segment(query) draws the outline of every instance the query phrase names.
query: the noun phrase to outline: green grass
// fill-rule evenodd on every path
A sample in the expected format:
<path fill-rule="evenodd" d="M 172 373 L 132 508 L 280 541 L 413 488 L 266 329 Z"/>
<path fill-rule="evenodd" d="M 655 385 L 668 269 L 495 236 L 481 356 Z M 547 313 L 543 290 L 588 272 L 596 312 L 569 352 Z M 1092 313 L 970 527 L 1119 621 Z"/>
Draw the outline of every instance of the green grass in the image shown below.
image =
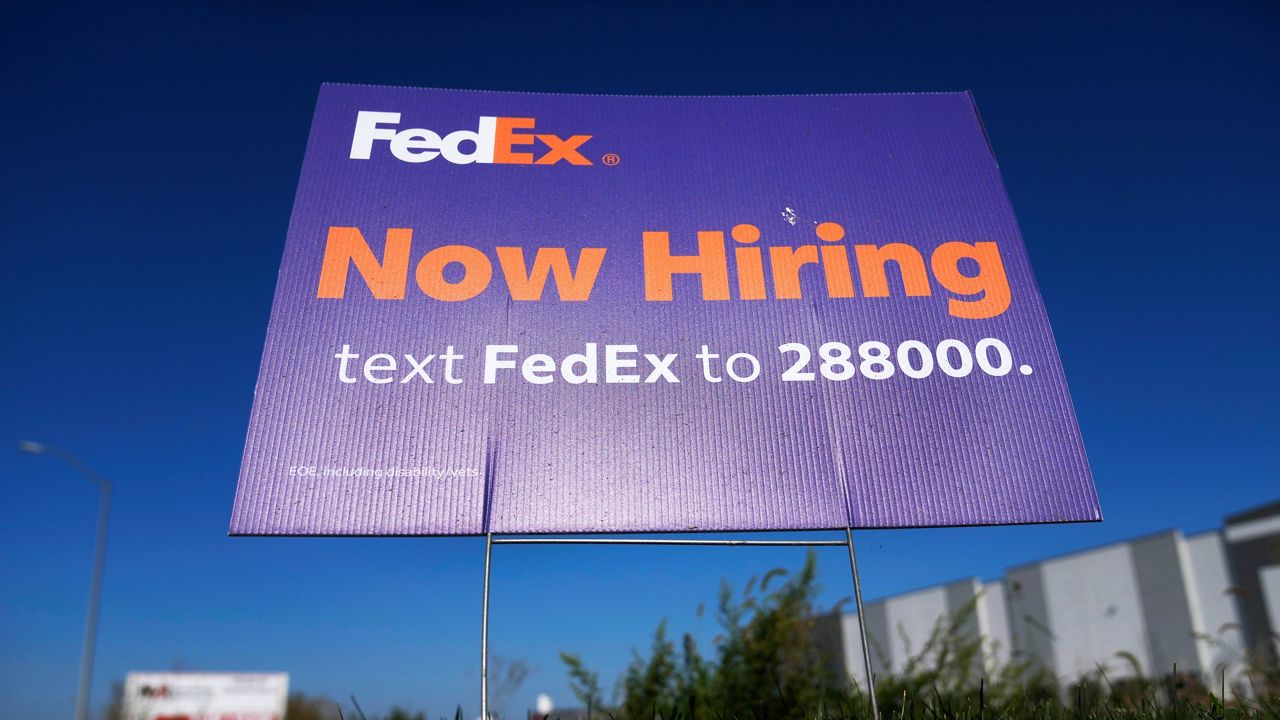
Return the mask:
<path fill-rule="evenodd" d="M 775 569 L 737 594 L 722 585 L 717 618 L 722 630 L 710 655 L 700 652 L 691 635 L 685 633 L 679 644 L 668 638 L 665 621 L 657 629 L 647 656 L 639 654 L 615 685 L 612 699 L 606 702 L 599 677 L 573 653 L 561 653 L 575 696 L 599 720 L 836 720 L 872 718 L 869 697 L 854 678 L 834 676 L 822 649 L 836 607 L 822 614 L 813 607 L 817 593 L 815 560 L 812 554 L 797 573 Z M 1065 687 L 1031 660 L 995 665 L 996 647 L 971 631 L 977 598 L 953 616 L 940 618 L 929 639 L 896 673 L 876 679 L 876 696 L 882 720 L 1056 720 L 1069 718 L 1119 720 L 1262 718 L 1280 718 L 1280 675 L 1271 652 L 1243 657 L 1229 674 L 1243 680 L 1231 688 L 1222 681 L 1215 696 L 1198 676 L 1173 669 L 1161 676 L 1148 676 L 1132 654 L 1121 653 L 1116 659 L 1125 677 L 1113 679 L 1104 667 Z M 550 717 L 570 720 L 568 712 Z M 1225 679 L 1227 667 L 1214 674 Z"/>

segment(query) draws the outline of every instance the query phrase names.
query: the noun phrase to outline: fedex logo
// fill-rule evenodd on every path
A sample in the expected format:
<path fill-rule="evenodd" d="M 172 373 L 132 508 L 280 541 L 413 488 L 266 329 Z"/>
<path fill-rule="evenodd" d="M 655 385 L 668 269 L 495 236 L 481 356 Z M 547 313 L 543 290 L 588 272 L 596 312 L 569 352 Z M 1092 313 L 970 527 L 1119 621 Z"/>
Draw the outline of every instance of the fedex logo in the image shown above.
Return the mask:
<path fill-rule="evenodd" d="M 355 160 L 369 160 L 376 143 L 386 143 L 391 155 L 404 162 L 421 163 L 440 157 L 452 164 L 520 164 L 551 165 L 563 162 L 573 165 L 589 166 L 593 163 L 580 153 L 580 148 L 592 135 L 574 135 L 564 138 L 551 134 L 534 132 L 535 118 L 481 116 L 476 130 L 458 130 L 442 136 L 431 130 L 420 128 L 399 128 L 401 113 L 361 111 L 357 115 L 349 158 Z"/>

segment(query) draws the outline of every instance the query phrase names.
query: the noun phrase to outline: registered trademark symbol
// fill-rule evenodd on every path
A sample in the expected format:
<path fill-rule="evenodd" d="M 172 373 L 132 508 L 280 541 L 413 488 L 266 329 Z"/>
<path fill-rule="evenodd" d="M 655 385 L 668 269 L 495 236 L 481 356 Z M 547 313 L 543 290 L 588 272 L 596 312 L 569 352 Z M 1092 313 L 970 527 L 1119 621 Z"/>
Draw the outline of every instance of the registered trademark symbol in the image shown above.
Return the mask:
<path fill-rule="evenodd" d="M 615 153 L 606 153 L 602 158 L 602 162 L 606 165 L 611 166 L 615 166 L 619 164 L 621 160 L 620 156 Z"/>

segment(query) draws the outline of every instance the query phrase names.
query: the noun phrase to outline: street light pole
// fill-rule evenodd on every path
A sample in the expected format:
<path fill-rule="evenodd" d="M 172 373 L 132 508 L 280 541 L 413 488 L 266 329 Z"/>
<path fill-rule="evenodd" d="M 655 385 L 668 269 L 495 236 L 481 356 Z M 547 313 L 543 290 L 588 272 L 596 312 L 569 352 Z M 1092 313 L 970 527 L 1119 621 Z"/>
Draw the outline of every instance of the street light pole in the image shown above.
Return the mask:
<path fill-rule="evenodd" d="M 94 661 L 105 556 L 112 487 L 110 481 L 98 475 L 90 468 L 73 455 L 54 447 L 31 441 L 24 441 L 19 444 L 19 451 L 35 455 L 50 455 L 62 460 L 70 465 L 99 487 L 99 504 L 94 561 L 91 579 L 89 601 L 77 694 L 74 720 L 88 720 L 90 687 Z"/>

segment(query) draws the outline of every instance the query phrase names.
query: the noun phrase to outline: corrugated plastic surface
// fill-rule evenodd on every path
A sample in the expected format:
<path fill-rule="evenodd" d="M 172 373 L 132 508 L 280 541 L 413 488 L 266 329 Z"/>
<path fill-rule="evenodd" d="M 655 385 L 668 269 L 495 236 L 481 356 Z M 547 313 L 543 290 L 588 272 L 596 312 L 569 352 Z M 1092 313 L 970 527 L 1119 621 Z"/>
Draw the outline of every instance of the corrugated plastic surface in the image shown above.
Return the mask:
<path fill-rule="evenodd" d="M 1099 509 L 1054 340 L 998 170 L 968 94 L 718 97 L 571 96 L 326 85 L 321 94 L 305 158 L 266 342 L 231 525 L 232 534 L 436 534 L 674 531 L 928 526 L 1095 520 Z M 732 259 L 731 227 L 748 222 L 761 228 L 760 247 L 817 244 L 815 224 L 832 221 L 846 228 L 845 246 L 909 243 L 926 258 L 941 243 L 993 241 L 998 245 L 1013 299 L 1007 312 L 973 321 L 948 314 L 949 292 L 908 298 L 891 270 L 891 297 L 828 298 L 819 268 L 801 271 L 802 300 L 704 302 L 694 277 L 676 278 L 673 302 L 644 300 L 642 232 L 669 231 L 673 253 L 694 254 L 697 231 L 722 230 Z M 330 226 L 355 226 L 380 256 L 387 228 L 413 229 L 412 264 L 431 248 L 461 243 L 485 252 L 495 267 L 491 286 L 474 299 L 446 303 L 426 297 L 410 278 L 404 300 L 375 300 L 352 267 L 344 300 L 317 299 L 317 280 Z M 593 166 L 401 163 L 380 142 L 369 160 L 349 159 L 354 121 L 361 110 L 402 113 L 402 127 L 475 130 L 479 116 L 536 117 L 537 132 L 593 135 L 582 149 Z M 907 377 L 783 383 L 779 375 L 791 364 L 777 346 L 796 341 L 817 350 L 823 342 L 884 342 L 960 340 L 970 346 L 987 337 L 1000 338 L 1031 374 Z M 642 352 L 675 353 L 680 384 L 531 384 L 509 371 L 487 386 L 480 375 L 486 345 L 510 344 L 558 358 L 583 351 L 586 343 L 636 345 Z M 589 301 L 561 303 L 554 295 L 537 302 L 512 301 L 493 250 L 521 246 L 530 261 L 539 247 L 608 248 Z M 345 344 L 359 354 L 442 354 L 449 345 L 463 356 L 460 385 L 444 382 L 436 363 L 432 382 L 341 383 L 335 357 Z M 724 355 L 748 351 L 761 360 L 761 375 L 753 382 L 705 382 L 695 354 L 703 344 Z"/>

